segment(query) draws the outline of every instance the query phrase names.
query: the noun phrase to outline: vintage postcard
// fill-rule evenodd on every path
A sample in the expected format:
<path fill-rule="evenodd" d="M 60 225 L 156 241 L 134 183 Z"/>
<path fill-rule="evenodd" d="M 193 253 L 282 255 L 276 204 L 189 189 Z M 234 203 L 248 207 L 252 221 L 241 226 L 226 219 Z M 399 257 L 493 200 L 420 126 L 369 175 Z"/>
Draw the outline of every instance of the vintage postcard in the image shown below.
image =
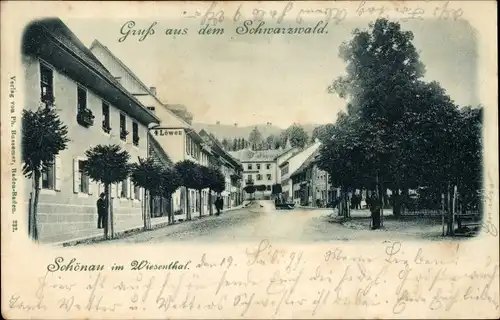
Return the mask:
<path fill-rule="evenodd" d="M 495 319 L 500 317 L 498 172 L 497 7 L 494 1 L 465 1 L 93 2 L 5 1 L 1 3 L 1 175 L 2 316 L 7 319 L 235 319 L 441 318 Z"/>

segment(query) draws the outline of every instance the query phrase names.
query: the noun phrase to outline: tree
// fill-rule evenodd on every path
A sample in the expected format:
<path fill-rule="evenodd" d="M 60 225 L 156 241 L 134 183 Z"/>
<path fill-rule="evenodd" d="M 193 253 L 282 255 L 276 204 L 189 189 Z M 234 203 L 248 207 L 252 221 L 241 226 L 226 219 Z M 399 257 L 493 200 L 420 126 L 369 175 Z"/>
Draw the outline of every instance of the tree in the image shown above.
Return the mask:
<path fill-rule="evenodd" d="M 238 151 L 239 149 L 238 143 L 238 139 L 236 138 L 234 138 L 232 144 L 231 150 L 234 151 Z"/>
<path fill-rule="evenodd" d="M 321 125 L 313 129 L 313 132 L 311 138 L 311 142 L 315 142 L 317 138 L 320 142 L 325 143 L 329 140 L 331 139 L 332 133 L 334 128 L 334 124 L 324 124 L 326 125 Z"/>
<path fill-rule="evenodd" d="M 354 30 L 352 40 L 342 43 L 340 50 L 340 56 L 347 64 L 347 75 L 338 77 L 329 88 L 329 91 L 349 100 L 350 104 L 350 114 L 358 114 L 361 125 L 363 145 L 366 146 L 365 153 L 371 164 L 370 173 L 377 182 L 379 191 L 385 190 L 381 183 L 389 179 L 391 168 L 389 168 L 390 160 L 394 158 L 401 140 L 398 136 L 394 126 L 405 114 L 405 108 L 415 102 L 414 88 L 419 78 L 423 76 L 425 69 L 412 42 L 414 35 L 410 32 L 402 31 L 399 23 L 390 22 L 386 19 L 378 19 L 375 23 L 371 23 L 367 31 Z"/>
<path fill-rule="evenodd" d="M 143 159 L 139 158 L 137 163 L 131 165 L 131 177 L 134 185 L 145 189 L 145 193 L 143 207 L 142 206 L 143 211 L 144 229 L 147 230 L 151 229 L 151 213 L 149 209 L 149 203 L 154 196 L 161 194 L 162 178 L 162 167 L 151 158 Z"/>
<path fill-rule="evenodd" d="M 263 195 L 264 190 L 265 192 L 267 187 L 265 186 L 267 185 L 257 185 L 256 187 L 255 185 L 255 190 L 258 191 L 262 192 Z"/>
<path fill-rule="evenodd" d="M 257 188 L 253 185 L 248 185 L 243 188 L 243 189 L 246 193 L 251 195 L 255 193 L 256 189 Z"/>
<path fill-rule="evenodd" d="M 28 110 L 23 110 L 22 117 L 22 158 L 23 164 L 22 171 L 24 176 L 33 179 L 32 188 L 32 197 L 29 213 L 29 234 L 34 241 L 38 241 L 37 210 L 40 188 L 40 182 L 42 173 L 54 165 L 55 158 L 62 150 L 66 149 L 67 144 L 70 140 L 67 136 L 68 132 L 67 127 L 60 119 L 54 108 L 49 107 L 45 108 L 40 107 L 36 111 Z"/>
<path fill-rule="evenodd" d="M 209 190 L 209 215 L 213 215 L 212 198 L 212 191 L 217 192 L 215 193 L 219 194 L 225 190 L 225 178 L 220 169 L 218 168 L 210 167 L 212 168 L 208 168 L 209 184 L 208 186 Z"/>
<path fill-rule="evenodd" d="M 181 177 L 175 168 L 176 167 L 168 167 L 162 169 L 161 174 L 161 190 L 162 194 L 167 200 L 169 204 L 168 220 L 169 224 L 174 222 L 174 211 L 172 205 L 172 196 L 175 191 L 182 185 L 182 181 Z"/>
<path fill-rule="evenodd" d="M 198 165 L 190 160 L 185 160 L 175 164 L 175 169 L 181 177 L 182 184 L 185 188 L 186 194 L 186 219 L 191 221 L 190 203 L 189 194 L 188 189 L 192 189 L 199 190 L 200 185 L 204 184 L 201 171 L 199 169 L 199 165 Z"/>
<path fill-rule="evenodd" d="M 248 141 L 250 145 L 253 150 L 258 150 L 261 148 L 261 144 L 263 140 L 262 134 L 260 132 L 257 127 L 254 127 L 250 134 L 249 135 Z"/>
<path fill-rule="evenodd" d="M 231 145 L 229 141 L 225 138 L 223 138 L 221 142 L 220 142 L 224 149 L 225 150 L 227 151 L 231 151 Z"/>
<path fill-rule="evenodd" d="M 194 189 L 198 191 L 200 201 L 199 202 L 199 216 L 201 217 L 203 214 L 202 190 L 209 187 L 211 184 L 211 173 L 209 168 L 205 166 L 197 164 L 196 170 L 198 171 L 199 178 L 196 182 Z"/>
<path fill-rule="evenodd" d="M 271 134 L 266 138 L 266 142 L 269 149 L 274 150 L 279 148 L 280 144 L 280 140 L 279 136 L 272 134 Z"/>
<path fill-rule="evenodd" d="M 298 124 L 294 123 L 283 132 L 280 139 L 282 144 L 280 145 L 285 146 L 287 141 L 289 140 L 292 147 L 303 148 L 304 148 L 309 140 L 308 135 L 304 128 Z"/>
<path fill-rule="evenodd" d="M 111 210 L 111 192 L 110 188 L 111 184 L 120 182 L 126 179 L 129 175 L 131 167 L 128 163 L 130 156 L 126 150 L 122 150 L 119 145 L 98 145 L 87 150 L 85 154 L 87 158 L 84 162 L 83 171 L 91 180 L 104 184 L 105 188 L 107 212 L 108 215 L 105 220 L 105 224 L 104 233 L 105 239 L 114 238 L 114 227 L 113 214 Z"/>

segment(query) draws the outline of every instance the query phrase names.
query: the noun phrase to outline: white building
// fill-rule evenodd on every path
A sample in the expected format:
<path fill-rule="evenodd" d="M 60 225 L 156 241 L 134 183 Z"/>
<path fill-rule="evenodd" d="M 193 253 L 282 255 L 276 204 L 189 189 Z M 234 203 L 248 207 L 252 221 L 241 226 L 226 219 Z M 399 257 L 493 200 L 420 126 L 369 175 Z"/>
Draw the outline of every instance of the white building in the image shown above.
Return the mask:
<path fill-rule="evenodd" d="M 105 46 L 95 39 L 91 46 L 91 51 L 120 83 L 133 95 L 151 110 L 160 120 L 160 125 L 150 129 L 152 138 L 158 143 L 174 164 L 184 160 L 189 160 L 203 165 L 208 166 L 213 152 L 191 125 L 178 116 L 165 104 L 156 96 L 156 87 L 150 87 L 145 84 L 115 55 Z M 191 212 L 191 215 L 199 214 L 199 206 L 201 200 L 203 213 L 208 213 L 208 189 L 202 191 L 202 196 L 200 200 L 199 193 L 195 190 L 182 187 L 172 196 L 172 208 L 176 219 L 185 219 L 187 212 Z"/>
<path fill-rule="evenodd" d="M 50 101 L 55 101 L 55 107 L 61 119 L 68 128 L 68 136 L 71 140 L 66 149 L 59 153 L 52 168 L 42 174 L 40 195 L 38 206 L 38 230 L 40 242 L 60 242 L 102 235 L 103 231 L 97 228 L 97 216 L 96 201 L 100 192 L 104 191 L 103 186 L 93 182 L 82 171 L 82 162 L 85 158 L 85 151 L 94 146 L 115 144 L 128 151 L 132 162 L 137 161 L 138 157 L 147 157 L 148 126 L 159 122 L 158 118 L 125 89 L 67 27 L 60 19 L 46 19 L 33 22 L 26 28 L 22 45 L 22 60 L 24 71 L 25 109 L 36 109 L 40 104 L 51 105 Z M 129 178 L 121 183 L 112 186 L 112 205 L 115 232 L 142 225 L 142 190 L 134 187 Z M 31 181 L 26 179 L 24 185 L 25 199 L 29 200 L 31 196 Z M 30 206 L 26 203 L 26 213 Z"/>
<path fill-rule="evenodd" d="M 274 150 L 259 150 L 243 149 L 238 151 L 230 152 L 232 156 L 240 161 L 243 167 L 244 186 L 252 185 L 256 187 L 261 185 L 265 185 L 265 191 L 257 191 L 253 194 L 249 194 L 245 193 L 245 198 L 248 199 L 252 198 L 259 199 L 271 199 L 273 185 L 280 183 L 280 173 L 278 172 L 277 159 L 283 160 L 287 155 L 292 154 L 292 149 L 284 150 L 280 149 Z"/>
<path fill-rule="evenodd" d="M 320 147 L 321 143 L 317 140 L 316 142 L 303 149 L 301 152 L 296 153 L 285 161 L 283 161 L 279 167 L 281 174 L 282 200 L 288 201 L 293 199 L 293 184 L 291 176 L 307 159 L 310 156 Z"/>

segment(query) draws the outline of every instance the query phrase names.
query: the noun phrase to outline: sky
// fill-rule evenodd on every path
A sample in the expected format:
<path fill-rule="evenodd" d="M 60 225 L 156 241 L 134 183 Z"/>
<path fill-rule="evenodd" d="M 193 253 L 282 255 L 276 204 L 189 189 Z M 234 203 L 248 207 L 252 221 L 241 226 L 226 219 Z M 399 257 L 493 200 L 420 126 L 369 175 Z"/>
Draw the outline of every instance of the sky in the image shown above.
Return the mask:
<path fill-rule="evenodd" d="M 95 38 L 106 46 L 118 57 L 147 85 L 156 87 L 160 98 L 164 103 L 184 104 L 193 115 L 195 122 L 230 124 L 245 126 L 270 122 L 275 125 L 284 128 L 295 122 L 321 124 L 334 122 L 339 111 L 345 109 L 346 101 L 333 94 L 327 92 L 328 85 L 345 71 L 345 64 L 338 56 L 338 47 L 344 41 L 348 41 L 354 28 L 367 29 L 369 21 L 345 21 L 338 25 L 330 24 L 327 28 L 328 34 L 307 36 L 301 35 L 236 35 L 234 26 L 226 26 L 224 36 L 201 36 L 197 34 L 198 26 L 172 20 L 156 20 L 155 33 L 139 43 L 138 37 L 129 36 L 123 43 L 117 40 L 122 36 L 120 30 L 127 20 L 66 20 L 65 23 L 87 47 Z M 478 57 L 474 33 L 467 23 L 426 20 L 422 21 L 401 22 L 402 28 L 414 32 L 414 43 L 426 68 L 426 80 L 439 82 L 458 105 L 476 105 L 480 103 L 477 92 L 476 67 Z M 163 29 L 189 27 L 188 35 L 174 37 L 163 35 Z M 147 29 L 154 20 L 135 20 L 136 28 Z"/>

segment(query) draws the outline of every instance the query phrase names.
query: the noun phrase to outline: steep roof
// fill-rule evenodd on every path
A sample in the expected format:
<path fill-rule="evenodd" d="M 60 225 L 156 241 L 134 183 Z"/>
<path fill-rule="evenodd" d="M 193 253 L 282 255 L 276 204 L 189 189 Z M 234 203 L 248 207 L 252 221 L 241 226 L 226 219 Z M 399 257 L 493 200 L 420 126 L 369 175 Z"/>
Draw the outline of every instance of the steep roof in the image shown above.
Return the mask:
<path fill-rule="evenodd" d="M 241 167 L 241 164 L 239 160 L 234 157 L 228 152 L 226 151 L 218 140 L 214 138 L 214 136 L 205 130 L 203 128 L 199 133 L 200 136 L 205 137 L 211 141 L 212 148 L 216 147 L 215 148 L 221 156 L 222 156 L 233 163 L 231 164 Z"/>
<path fill-rule="evenodd" d="M 133 71 L 106 46 L 100 42 L 96 38 L 90 46 L 90 51 L 95 47 L 100 47 L 128 73 L 142 88 L 145 92 L 156 100 L 156 102 L 165 107 L 165 110 L 178 120 L 181 124 L 181 125 L 189 128 L 192 126 L 173 111 L 171 109 L 170 105 L 165 104 L 151 91 L 150 87 L 145 84 Z M 179 110 L 179 105 L 171 105 L 176 106 Z"/>
<path fill-rule="evenodd" d="M 318 148 L 307 158 L 306 159 L 298 169 L 293 172 L 290 176 L 291 177 L 295 176 L 303 172 L 308 168 L 315 162 L 316 158 L 319 153 L 319 148 Z"/>
<path fill-rule="evenodd" d="M 115 97 L 118 95 L 128 100 L 126 104 L 129 108 L 134 108 L 134 115 L 142 122 L 146 124 L 152 122 L 158 123 L 159 119 L 128 91 L 113 77 L 109 71 L 66 25 L 60 18 L 50 18 L 32 21 L 25 29 L 23 36 L 23 53 L 34 52 L 38 55 L 43 53 L 49 51 L 50 55 L 47 54 L 42 58 L 49 59 L 49 63 L 61 65 L 63 61 L 57 53 L 65 51 L 70 55 L 72 60 L 82 64 L 93 76 L 92 83 L 81 83 L 92 88 L 92 85 L 97 85 L 96 80 L 104 79 L 106 87 L 109 86 L 115 88 Z M 130 111 L 122 108 L 125 106 L 120 104 L 116 106 L 125 111 Z M 62 69 L 66 72 L 70 71 L 70 68 Z M 96 86 L 100 89 L 103 87 Z M 83 76 L 80 72 L 79 76 Z"/>

